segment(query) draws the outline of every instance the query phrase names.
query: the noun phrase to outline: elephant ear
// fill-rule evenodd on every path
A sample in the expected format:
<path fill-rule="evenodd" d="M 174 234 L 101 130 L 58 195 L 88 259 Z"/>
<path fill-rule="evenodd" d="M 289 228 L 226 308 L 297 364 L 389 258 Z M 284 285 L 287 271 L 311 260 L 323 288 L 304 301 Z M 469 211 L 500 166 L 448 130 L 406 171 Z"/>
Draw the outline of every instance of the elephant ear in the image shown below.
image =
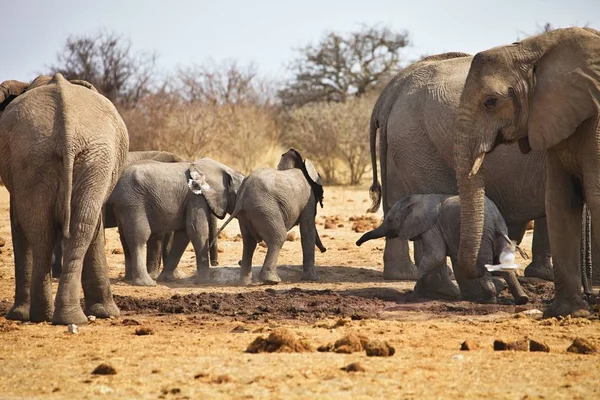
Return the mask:
<path fill-rule="evenodd" d="M 403 239 L 416 240 L 424 233 L 433 228 L 439 216 L 442 203 L 439 196 L 429 195 L 413 195 L 400 200 L 395 204 L 390 213 L 393 213 L 393 208 L 399 207 L 398 213 L 400 220 L 393 221 L 394 225 L 399 227 L 398 236 Z"/>
<path fill-rule="evenodd" d="M 27 83 L 14 80 L 3 81 L 0 85 L 0 112 L 4 110 L 10 103 L 13 100 L 27 90 L 28 86 Z"/>
<path fill-rule="evenodd" d="M 316 203 L 319 203 L 323 209 L 323 201 L 324 193 L 322 181 L 320 174 L 317 171 L 313 164 L 310 160 L 306 159 L 303 164 L 302 168 L 305 176 L 306 176 L 308 181 L 312 188 L 316 199 Z"/>
<path fill-rule="evenodd" d="M 87 88 L 95 92 L 98 92 L 98 90 L 89 82 L 88 81 L 75 79 L 76 80 L 70 80 L 69 82 L 72 84 L 79 85 Z"/>
<path fill-rule="evenodd" d="M 533 150 L 543 150 L 553 147 L 570 136 L 582 122 L 598 113 L 600 98 L 600 36 L 588 30 L 575 28 L 559 30 L 535 37 L 529 40 L 540 40 L 544 38 L 550 42 L 544 53 L 537 61 L 534 68 L 535 84 L 528 127 L 529 144 Z"/>
<path fill-rule="evenodd" d="M 207 161 L 201 161 L 191 164 L 186 172 L 186 176 L 188 180 L 188 185 L 190 189 L 195 195 L 203 195 L 211 210 L 218 218 L 223 219 L 227 211 L 229 193 L 232 185 L 232 179 L 231 175 L 216 165 L 212 165 Z"/>

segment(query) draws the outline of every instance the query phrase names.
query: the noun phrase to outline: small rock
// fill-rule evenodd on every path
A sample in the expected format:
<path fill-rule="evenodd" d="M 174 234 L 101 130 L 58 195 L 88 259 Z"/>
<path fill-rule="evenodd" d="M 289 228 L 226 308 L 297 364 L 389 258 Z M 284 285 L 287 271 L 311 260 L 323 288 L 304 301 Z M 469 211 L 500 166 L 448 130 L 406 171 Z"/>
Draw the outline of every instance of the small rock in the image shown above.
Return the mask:
<path fill-rule="evenodd" d="M 121 248 L 115 248 L 113 249 L 112 249 L 111 253 L 114 254 L 124 254 L 123 249 Z"/>
<path fill-rule="evenodd" d="M 77 325 L 75 324 L 69 324 L 68 327 L 68 332 L 72 334 L 76 334 L 79 333 L 79 329 Z"/>
<path fill-rule="evenodd" d="M 452 359 L 455 360 L 460 361 L 464 360 L 464 356 L 460 354 L 456 354 L 452 356 Z"/>
<path fill-rule="evenodd" d="M 529 318 L 537 320 L 542 318 L 543 314 L 543 312 L 537 309 L 530 309 L 523 311 L 519 314 L 521 314 Z"/>
<path fill-rule="evenodd" d="M 550 352 L 550 350 L 549 346 L 544 343 L 536 341 L 537 340 L 530 340 L 529 346 L 529 350 L 532 352 Z"/>
<path fill-rule="evenodd" d="M 529 347 L 529 344 L 527 339 L 520 340 L 511 342 L 506 342 L 502 340 L 495 340 L 493 346 L 495 351 L 504 351 L 508 350 L 513 351 L 527 351 Z"/>
<path fill-rule="evenodd" d="M 567 352 L 575 353 L 580 354 L 593 354 L 598 352 L 597 347 L 593 343 L 586 339 L 579 337 L 573 341 L 573 343 L 567 348 Z"/>
<path fill-rule="evenodd" d="M 99 375 L 114 375 L 117 373 L 116 369 L 112 366 L 108 364 L 104 363 L 103 363 L 99 365 L 92 371 L 92 374 Z"/>
<path fill-rule="evenodd" d="M 105 395 L 105 394 L 109 394 L 113 392 L 113 389 L 109 387 L 104 385 L 99 385 L 97 389 L 98 393 Z"/>
<path fill-rule="evenodd" d="M 90 316 L 87 316 L 88 322 L 92 323 L 96 320 L 96 316 L 92 315 L 88 315 Z"/>
<path fill-rule="evenodd" d="M 326 222 L 324 225 L 324 229 L 333 229 L 337 226 L 335 224 L 330 222 Z"/>
<path fill-rule="evenodd" d="M 198 379 L 203 378 L 208 376 L 208 374 L 206 373 L 199 373 L 194 376 L 194 379 Z"/>
<path fill-rule="evenodd" d="M 322 345 L 317 348 L 317 351 L 320 352 L 329 352 L 334 350 L 334 345 L 331 343 L 330 343 L 326 345 Z"/>
<path fill-rule="evenodd" d="M 341 370 L 343 370 L 347 372 L 365 372 L 366 370 L 359 362 L 355 362 L 341 368 Z"/>
<path fill-rule="evenodd" d="M 386 357 L 391 356 L 395 353 L 395 349 L 386 341 L 373 340 L 368 343 L 365 347 L 366 352 L 367 356 L 371 356 Z"/>
<path fill-rule="evenodd" d="M 296 232 L 292 231 L 287 233 L 286 241 L 292 242 L 296 240 L 297 236 L 296 237 Z"/>
<path fill-rule="evenodd" d="M 478 343 L 475 342 L 471 340 L 465 340 L 461 345 L 460 350 L 463 351 L 469 351 L 478 349 L 479 347 Z"/>
<path fill-rule="evenodd" d="M 233 333 L 245 333 L 249 331 L 250 331 L 250 329 L 242 325 L 239 325 L 237 326 L 230 331 Z"/>
<path fill-rule="evenodd" d="M 122 320 L 122 324 L 125 326 L 137 326 L 141 325 L 141 323 L 134 319 L 126 318 Z"/>
<path fill-rule="evenodd" d="M 345 225 L 341 223 L 336 226 L 339 228 L 343 228 Z"/>
<path fill-rule="evenodd" d="M 140 327 L 135 330 L 135 335 L 139 336 L 152 335 L 154 334 L 154 332 L 152 328 L 148 327 Z"/>
<path fill-rule="evenodd" d="M 170 391 L 171 394 L 177 394 L 181 393 L 181 389 L 179 388 L 172 388 Z"/>
<path fill-rule="evenodd" d="M 214 380 L 211 380 L 215 383 L 219 384 L 232 382 L 233 380 L 233 379 L 230 375 L 224 374 L 225 375 L 220 375 L 212 379 Z"/>

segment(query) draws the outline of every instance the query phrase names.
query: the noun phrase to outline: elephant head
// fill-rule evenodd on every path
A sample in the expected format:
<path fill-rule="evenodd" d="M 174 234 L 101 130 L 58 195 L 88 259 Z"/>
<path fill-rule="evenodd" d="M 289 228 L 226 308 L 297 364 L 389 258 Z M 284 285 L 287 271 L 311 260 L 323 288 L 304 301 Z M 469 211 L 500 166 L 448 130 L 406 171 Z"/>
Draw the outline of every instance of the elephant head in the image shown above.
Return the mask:
<path fill-rule="evenodd" d="M 600 97 L 600 32 L 587 28 L 560 29 L 529 38 L 511 45 L 498 47 L 479 53 L 473 59 L 461 98 L 454 147 L 454 157 L 461 204 L 461 228 L 458 261 L 467 278 L 472 279 L 482 276 L 485 271 L 476 269 L 476 260 L 482 238 L 484 214 L 484 170 L 480 171 L 484 156 L 500 144 L 518 141 L 521 151 L 544 150 L 551 148 L 570 136 L 582 122 L 596 114 Z"/>
<path fill-rule="evenodd" d="M 244 178 L 242 174 L 224 165 L 212 160 L 204 158 L 191 164 L 186 172 L 186 177 L 191 191 L 196 194 L 202 194 L 206 200 L 214 215 L 223 220 L 226 213 L 232 213 L 235 206 L 238 191 Z"/>
<path fill-rule="evenodd" d="M 308 159 L 304 160 L 298 151 L 292 148 L 282 155 L 280 161 L 277 167 L 278 170 L 285 170 L 295 168 L 301 169 L 303 172 L 305 177 L 311 186 L 315 195 L 316 201 L 318 203 L 323 207 L 323 193 L 324 195 L 322 179 L 320 175 L 317 171 L 312 162 Z"/>
<path fill-rule="evenodd" d="M 20 95 L 26 91 L 29 86 L 27 83 L 14 80 L 10 80 L 0 83 L 0 112 L 4 111 L 10 102 Z"/>
<path fill-rule="evenodd" d="M 413 195 L 406 196 L 397 201 L 386 215 L 382 224 L 377 228 L 364 234 L 355 244 L 359 246 L 366 241 L 377 238 L 385 237 L 390 238 L 399 238 L 407 240 L 414 240 L 418 239 L 420 235 L 432 228 L 438 218 L 441 204 L 449 196 L 445 195 Z"/>

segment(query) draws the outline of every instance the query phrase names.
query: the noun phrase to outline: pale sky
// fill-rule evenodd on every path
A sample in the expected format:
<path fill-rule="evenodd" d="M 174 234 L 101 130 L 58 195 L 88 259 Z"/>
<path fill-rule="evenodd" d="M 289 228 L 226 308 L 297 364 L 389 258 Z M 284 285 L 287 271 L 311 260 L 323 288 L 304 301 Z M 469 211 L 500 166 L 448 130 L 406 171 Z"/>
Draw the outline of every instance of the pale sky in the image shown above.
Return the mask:
<path fill-rule="evenodd" d="M 414 0 L 263 0 L 225 0 L 213 1 L 197 0 L 0 0 L 0 18 L 3 33 L 0 42 L 0 82 L 9 79 L 28 81 L 44 71 L 44 67 L 55 62 L 57 53 L 63 46 L 68 36 L 95 33 L 101 28 L 121 34 L 131 39 L 134 50 L 156 52 L 158 56 L 157 66 L 161 73 L 174 72 L 177 67 L 208 61 L 236 60 L 243 65 L 254 62 L 262 76 L 281 80 L 286 74 L 286 65 L 295 55 L 293 49 L 317 42 L 325 31 L 348 32 L 358 29 L 362 23 L 369 25 L 380 23 L 396 30 L 408 30 L 413 45 L 404 51 L 406 61 L 418 59 L 421 55 L 452 51 L 473 53 L 498 45 L 511 43 L 526 33 L 533 33 L 547 22 L 559 27 L 587 25 L 600 30 L 600 0 L 456 0 L 452 1 Z"/>

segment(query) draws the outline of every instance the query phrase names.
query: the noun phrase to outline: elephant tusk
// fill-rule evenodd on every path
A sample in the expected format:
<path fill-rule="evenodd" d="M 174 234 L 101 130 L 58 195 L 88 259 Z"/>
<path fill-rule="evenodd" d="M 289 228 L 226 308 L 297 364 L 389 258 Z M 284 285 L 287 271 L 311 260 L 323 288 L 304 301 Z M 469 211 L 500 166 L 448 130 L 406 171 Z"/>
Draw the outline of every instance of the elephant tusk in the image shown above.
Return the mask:
<path fill-rule="evenodd" d="M 480 153 L 476 158 L 474 162 L 471 170 L 468 177 L 471 178 L 476 175 L 480 168 L 483 162 L 486 153 Z"/>

